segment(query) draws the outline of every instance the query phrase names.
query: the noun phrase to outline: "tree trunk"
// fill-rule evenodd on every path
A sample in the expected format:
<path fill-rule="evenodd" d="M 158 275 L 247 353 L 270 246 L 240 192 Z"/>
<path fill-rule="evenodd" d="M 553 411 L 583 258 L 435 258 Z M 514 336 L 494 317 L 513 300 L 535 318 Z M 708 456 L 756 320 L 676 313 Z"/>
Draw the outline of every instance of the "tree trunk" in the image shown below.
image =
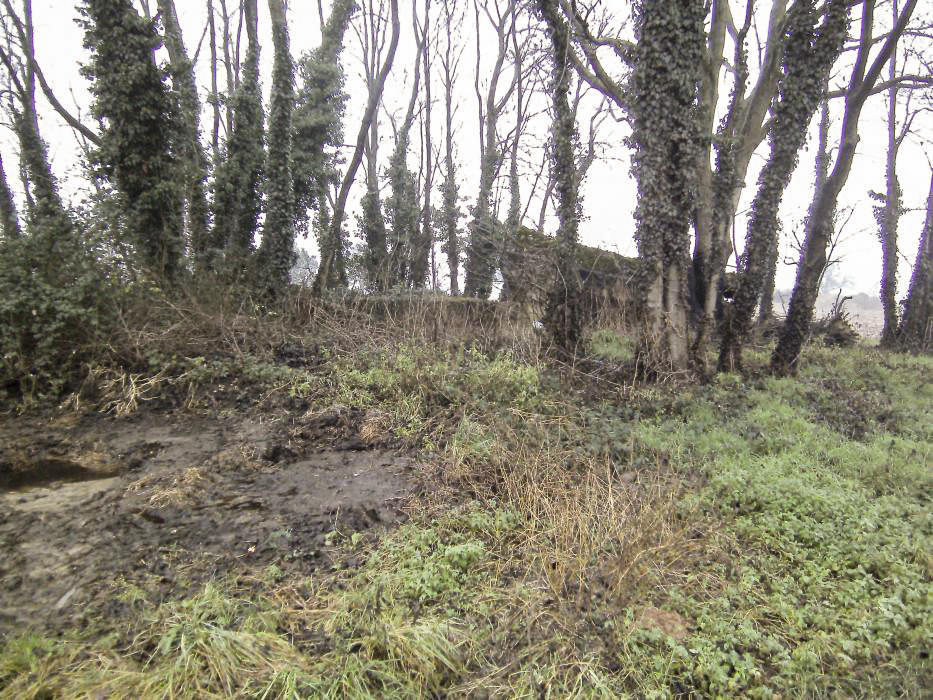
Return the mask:
<path fill-rule="evenodd" d="M 498 150 L 498 120 L 506 104 L 514 84 L 501 98 L 497 97 L 499 80 L 508 52 L 508 35 L 514 28 L 514 16 L 511 11 L 516 0 L 509 0 L 504 12 L 495 5 L 498 14 L 493 23 L 497 37 L 498 51 L 484 99 L 478 90 L 478 75 L 476 84 L 480 118 L 479 123 L 481 136 L 480 181 L 473 219 L 470 226 L 470 240 L 467 252 L 464 290 L 466 295 L 483 299 L 490 297 L 497 263 L 496 259 L 498 231 L 499 226 L 492 213 L 492 193 L 495 176 L 499 166 L 501 155 Z M 478 52 L 480 42 L 479 11 L 478 6 L 475 11 L 477 18 L 477 34 Z"/>
<path fill-rule="evenodd" d="M 165 45 L 169 55 L 171 76 L 179 99 L 182 118 L 180 123 L 184 133 L 182 138 L 181 155 L 185 162 L 187 172 L 185 194 L 189 241 L 193 252 L 197 255 L 203 254 L 208 248 L 208 208 L 205 186 L 207 178 L 207 163 L 200 141 L 200 117 L 201 107 L 198 95 L 193 65 L 186 52 L 173 0 L 156 0 L 165 30 Z"/>
<path fill-rule="evenodd" d="M 346 205 L 351 187 L 362 160 L 365 143 L 371 124 L 380 103 L 386 80 L 391 69 L 398 44 L 400 31 L 398 0 L 390 0 L 392 31 L 389 49 L 369 97 L 358 134 L 355 149 L 342 182 L 335 205 L 326 249 L 321 250 L 321 263 L 313 287 L 313 293 L 317 296 L 321 296 L 325 290 L 340 286 L 346 286 L 347 281 L 345 268 L 341 265 L 344 242 L 342 228 Z"/>
<path fill-rule="evenodd" d="M 366 191 L 362 197 L 360 225 L 362 237 L 366 243 L 364 259 L 369 290 L 376 292 L 385 292 L 390 285 L 388 236 L 379 182 L 379 119 L 377 114 L 370 122 L 364 145 Z M 385 29 L 381 22 L 382 4 L 377 7 L 363 5 L 363 33 L 357 33 L 361 41 L 364 74 L 368 93 L 374 93 L 382 61 L 382 53 L 385 46 Z M 345 267 L 342 250 L 338 250 L 336 267 L 341 270 Z M 322 249 L 327 244 L 322 240 Z M 326 236 L 331 235 L 328 229 Z"/>
<path fill-rule="evenodd" d="M 880 294 L 884 318 L 883 328 L 880 342 L 883 347 L 893 347 L 897 342 L 898 320 L 897 316 L 896 285 L 898 259 L 897 254 L 897 231 L 901 210 L 901 190 L 897 176 L 896 167 L 899 144 L 896 125 L 898 87 L 896 83 L 898 51 L 894 50 L 888 65 L 888 75 L 891 85 L 887 91 L 887 136 L 888 136 L 885 173 L 886 187 L 882 209 L 879 218 L 879 234 L 882 251 L 882 270 Z M 892 0 L 893 17 L 896 22 L 898 14 L 898 0 Z"/>
<path fill-rule="evenodd" d="M 692 296 L 701 313 L 701 325 L 705 317 L 702 313 L 708 290 L 716 285 L 718 255 L 714 255 L 714 175 L 710 166 L 710 156 L 713 143 L 712 139 L 700 147 L 696 169 L 696 194 L 697 204 L 694 222 L 696 234 L 693 260 L 694 274 L 694 286 Z M 699 77 L 698 112 L 699 128 L 705 133 L 714 133 L 716 107 L 719 99 L 720 72 L 724 59 L 725 38 L 729 15 L 728 0 L 714 0 L 711 5 L 711 28 L 706 41 L 706 59 Z M 740 73 L 736 80 L 740 86 L 735 92 L 744 91 L 745 75 Z"/>
<path fill-rule="evenodd" d="M 217 250 L 226 250 L 228 266 L 234 274 L 240 273 L 253 248 L 253 241 L 260 212 L 260 187 L 264 157 L 263 114 L 259 81 L 258 0 L 245 0 L 244 7 L 248 41 L 247 52 L 243 67 L 243 81 L 230 98 L 228 110 L 232 118 L 232 124 L 229 128 L 224 161 L 216 169 L 214 181 L 214 228 L 211 247 Z M 225 62 L 229 65 L 228 48 L 225 52 Z M 233 80 L 231 67 L 227 79 Z"/>
<path fill-rule="evenodd" d="M 848 27 L 848 0 L 831 0 L 822 16 L 822 22 L 818 25 L 820 15 L 813 0 L 799 0 L 788 13 L 784 55 L 784 72 L 770 136 L 771 153 L 758 179 L 759 188 L 753 203 L 735 298 L 724 319 L 718 366 L 720 371 L 733 371 L 742 369 L 742 348 L 762 292 L 771 251 L 777 240 L 779 206 L 797 163 L 798 152 L 805 142 L 807 127 L 825 92 L 824 85 L 831 69 L 842 49 Z"/>
<path fill-rule="evenodd" d="M 177 107 L 164 82 L 164 74 L 151 61 L 152 50 L 159 42 L 150 22 L 142 19 L 129 0 L 87 0 L 83 9 L 87 18 L 85 44 L 93 52 L 88 74 L 93 75 L 94 116 L 107 126 L 101 138 L 103 145 L 100 152 L 126 207 L 128 229 L 135 236 L 138 251 L 150 273 L 159 281 L 173 281 L 183 270 L 183 213 L 180 205 L 183 171 L 172 148 L 173 138 L 179 129 Z"/>
<path fill-rule="evenodd" d="M 34 35 L 31 0 L 24 0 L 22 20 L 15 12 L 9 0 L 4 0 L 9 18 L 14 25 L 22 47 L 21 73 L 14 64 L 12 57 L 0 48 L 0 56 L 7 70 L 12 91 L 19 98 L 20 110 L 15 109 L 11 100 L 12 129 L 18 140 L 20 148 L 19 158 L 26 196 L 26 230 L 30 235 L 44 237 L 48 270 L 54 269 L 59 264 L 53 253 L 59 239 L 71 233 L 72 225 L 61 198 L 58 183 L 52 171 L 48 156 L 48 148 L 39 131 L 35 86 L 38 70 L 34 52 Z M 4 174 L 4 185 L 8 194 L 11 220 L 7 219 L 7 195 L 4 195 L 4 230 L 9 230 L 11 236 L 20 231 L 13 200 Z"/>
<path fill-rule="evenodd" d="M 421 79 L 421 61 L 416 59 L 410 97 L 403 121 L 396 133 L 396 142 L 389 164 L 389 176 L 391 193 L 386 206 L 391 225 L 388 278 L 390 287 L 412 287 L 411 264 L 419 236 L 420 213 L 419 198 L 414 176 L 408 168 L 407 159 Z M 420 58 L 424 47 L 426 26 L 422 32 L 418 32 L 417 4 L 412 2 L 413 26 L 416 36 L 416 46 L 415 55 Z"/>
<path fill-rule="evenodd" d="M 766 263 L 765 268 L 765 275 L 759 307 L 758 322 L 762 326 L 773 319 L 773 300 L 775 291 L 776 277 L 776 272 L 779 255 L 779 241 L 776 236 L 772 243 Z"/>
<path fill-rule="evenodd" d="M 212 163 L 216 166 L 219 161 L 219 135 L 221 119 L 220 99 L 218 85 L 218 59 L 216 41 L 215 15 L 212 0 L 208 0 L 207 8 L 208 12 L 209 34 L 210 43 L 211 93 L 210 101 L 212 109 L 211 145 Z"/>
<path fill-rule="evenodd" d="M 295 101 L 294 80 L 294 68 L 289 49 L 285 0 L 269 0 L 274 52 L 266 166 L 266 215 L 259 255 L 260 285 L 271 299 L 282 295 L 289 282 L 289 274 L 294 263 L 295 213 L 294 184 L 291 159 L 293 114 Z"/>
<path fill-rule="evenodd" d="M 514 244 L 521 222 L 521 191 L 518 167 L 519 148 L 525 121 L 525 107 L 523 73 L 523 55 L 519 43 L 517 31 L 511 32 L 514 61 L 514 79 L 516 101 L 514 134 L 510 145 L 509 160 L 509 206 L 503 238 L 498 256 L 503 270 L 503 286 L 500 296 L 500 300 L 512 300 L 512 293 L 509 282 L 511 275 L 507 274 L 505 269 L 510 259 L 510 246 Z M 548 24 L 553 39 L 553 32 L 564 32 L 561 38 L 566 38 L 566 29 L 559 15 L 550 16 L 551 7 L 546 15 L 539 7 Z M 553 94 L 552 101 L 556 109 L 556 103 L 559 98 L 566 101 L 572 130 L 575 122 L 575 111 L 571 108 L 565 90 L 562 97 Z M 565 81 L 569 90 L 569 77 L 559 76 L 560 80 L 555 81 L 554 88 L 562 89 Z M 564 60 L 558 56 L 552 56 L 556 69 L 560 71 Z M 553 122 L 555 130 L 561 123 L 561 118 L 555 113 Z M 516 9 L 513 4 L 512 11 L 514 16 Z M 572 70 L 572 66 L 568 64 L 565 68 Z M 551 24 L 552 21 L 561 25 Z"/>
<path fill-rule="evenodd" d="M 743 27 L 738 29 L 733 60 L 735 83 L 722 125 L 712 140 L 716 155 L 715 171 L 709 168 L 709 148 L 704 148 L 699 163 L 697 210 L 694 220 L 696 239 L 692 264 L 693 280 L 692 297 L 694 312 L 700 314 L 692 355 L 699 368 L 705 367 L 705 349 L 715 322 L 725 268 L 732 251 L 731 231 L 752 156 L 766 135 L 762 125 L 776 93 L 782 54 L 782 39 L 786 15 L 786 0 L 773 0 L 769 17 L 767 40 L 758 78 L 750 93 L 746 97 L 746 86 L 749 74 L 745 40 L 753 24 L 755 7 L 749 3 Z M 724 45 L 723 31 L 727 29 L 730 18 L 728 2 L 713 5 L 716 31 L 709 34 L 707 67 L 701 87 L 701 108 L 705 111 L 704 126 L 711 134 L 718 90 L 705 84 L 718 80 Z"/>
<path fill-rule="evenodd" d="M 412 287 L 416 289 L 423 289 L 428 278 L 430 257 L 433 249 L 434 236 L 433 231 L 431 198 L 433 186 L 433 168 L 431 71 L 428 30 L 430 14 L 430 0 L 425 0 L 424 9 L 424 29 L 421 45 L 421 59 L 423 66 L 425 89 L 423 142 L 425 158 L 423 206 L 421 216 L 422 233 L 413 248 L 410 266 L 410 279 Z"/>
<path fill-rule="evenodd" d="M 239 88 L 238 74 L 234 69 L 231 57 L 231 45 L 233 40 L 230 25 L 230 16 L 226 4 L 226 0 L 220 0 L 222 15 L 222 49 L 226 83 L 226 93 L 228 98 L 225 115 L 226 135 L 229 140 L 232 136 L 234 129 L 234 111 L 231 98 Z M 251 11 L 256 9 L 256 0 L 240 0 L 241 10 L 241 21 L 244 14 L 246 15 L 246 23 L 248 27 L 252 25 L 256 16 L 255 14 L 250 15 Z"/>
<path fill-rule="evenodd" d="M 559 224 L 554 264 L 557 274 L 552 282 L 548 296 L 544 323 L 556 347 L 568 355 L 574 355 L 582 336 L 579 277 L 576 262 L 576 253 L 578 230 L 578 186 L 574 147 L 576 132 L 573 112 L 568 99 L 572 69 L 568 56 L 569 46 L 569 32 L 559 12 L 556 0 L 537 0 L 537 8 L 547 24 L 552 46 L 552 58 L 554 65 L 554 81 L 551 87 L 555 121 L 554 126 L 553 170 L 557 189 L 558 205 L 557 212 Z"/>
<path fill-rule="evenodd" d="M 833 233 L 833 226 L 837 200 L 850 172 L 858 141 L 858 122 L 861 111 L 884 65 L 889 59 L 918 1 L 908 0 L 899 18 L 867 73 L 865 69 L 871 44 L 874 1 L 866 0 L 863 4 L 862 39 L 844 112 L 841 140 L 833 170 L 814 203 L 810 225 L 798 269 L 797 278 L 784 327 L 771 359 L 771 370 L 780 377 L 795 372 L 800 353 L 809 332 L 819 285 L 827 260 L 827 248 Z"/>
<path fill-rule="evenodd" d="M 453 87 L 457 76 L 460 54 L 454 55 L 451 38 L 462 24 L 459 17 L 451 14 L 451 0 L 444 0 L 445 23 L 447 28 L 445 49 L 441 57 L 445 97 L 445 175 L 442 187 L 444 226 L 444 246 L 448 262 L 450 293 L 452 297 L 460 294 L 459 278 L 460 270 L 459 265 L 460 249 L 458 189 L 456 164 L 454 158 L 454 120 Z"/>
<path fill-rule="evenodd" d="M 0 229 L 7 240 L 18 238 L 22 235 L 15 204 L 12 192 L 9 185 L 2 161 L 2 157 L 0 157 Z"/>
<path fill-rule="evenodd" d="M 638 184 L 638 203 L 636 211 L 636 236 L 643 265 L 639 287 L 643 313 L 640 360 L 647 373 L 685 369 L 688 362 L 687 294 L 691 218 L 694 210 L 697 163 L 702 139 L 695 105 L 697 80 L 704 53 L 704 6 L 697 0 L 644 0 L 637 7 L 636 31 L 637 37 L 635 66 L 632 77 L 635 155 L 633 168 Z"/>
<path fill-rule="evenodd" d="M 898 347 L 905 350 L 929 352 L 933 349 L 933 171 L 931 171 L 931 181 L 925 221 L 921 234 L 908 293 L 904 306 L 904 311 L 898 331 Z"/>

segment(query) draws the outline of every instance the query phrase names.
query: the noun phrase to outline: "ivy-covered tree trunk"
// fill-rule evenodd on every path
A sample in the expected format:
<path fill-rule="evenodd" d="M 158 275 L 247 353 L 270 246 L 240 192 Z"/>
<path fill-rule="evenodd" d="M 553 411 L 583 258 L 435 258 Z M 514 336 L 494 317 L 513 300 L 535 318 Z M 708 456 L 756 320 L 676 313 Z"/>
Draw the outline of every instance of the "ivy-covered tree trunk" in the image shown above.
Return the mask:
<path fill-rule="evenodd" d="M 773 300 L 775 292 L 776 276 L 779 253 L 779 241 L 777 235 L 770 248 L 764 269 L 764 277 L 759 305 L 758 324 L 763 325 L 774 319 L 773 308 Z"/>
<path fill-rule="evenodd" d="M 17 212 L 12 191 L 9 185 L 4 167 L 3 168 L 2 156 L 0 156 L 0 228 L 6 240 L 20 238 L 22 234 Z"/>
<path fill-rule="evenodd" d="M 848 178 L 858 143 L 858 123 L 861 111 L 879 76 L 883 66 L 888 60 L 916 5 L 917 0 L 907 0 L 899 18 L 867 72 L 868 55 L 872 42 L 873 0 L 864 0 L 862 11 L 862 32 L 860 47 L 846 99 L 841 140 L 832 172 L 814 202 L 806 238 L 798 267 L 797 278 L 783 329 L 771 359 L 771 370 L 780 377 L 795 372 L 801 350 L 809 334 L 820 281 L 827 262 L 827 249 L 834 230 L 834 219 L 838 197 Z"/>
<path fill-rule="evenodd" d="M 226 251 L 229 269 L 241 272 L 244 263 L 253 249 L 253 241 L 261 208 L 260 186 L 264 159 L 263 115 L 259 77 L 258 13 L 257 0 L 245 0 L 243 4 L 248 41 L 247 51 L 242 68 L 242 78 L 231 99 L 229 108 L 232 112 L 232 122 L 225 148 L 225 159 L 216 169 L 214 187 L 214 228 L 211 247 L 218 251 Z"/>
<path fill-rule="evenodd" d="M 444 250 L 447 260 L 449 274 L 450 296 L 456 296 L 460 294 L 459 278 L 460 274 L 460 238 L 459 221 L 461 214 L 459 207 L 459 195 L 456 180 L 456 166 L 450 155 L 445 155 L 446 170 L 444 181 L 442 185 L 443 209 Z"/>
<path fill-rule="evenodd" d="M 298 232 L 307 235 L 309 209 L 316 212 L 313 226 L 320 248 L 323 248 L 330 218 L 328 195 L 338 182 L 337 161 L 338 148 L 343 142 L 343 117 L 345 109 L 344 72 L 340 63 L 346 29 L 356 6 L 353 0 L 339 0 L 332 5 L 330 15 L 323 29 L 321 44 L 314 50 L 304 54 L 299 61 L 299 86 L 293 120 L 292 166 L 295 183 L 296 224 Z"/>
<path fill-rule="evenodd" d="M 880 342 L 883 347 L 892 347 L 896 342 L 898 321 L 897 314 L 897 287 L 896 282 L 898 262 L 897 237 L 897 229 L 902 209 L 901 191 L 896 172 L 896 162 L 895 147 L 889 142 L 886 163 L 886 190 L 883 204 L 878 213 L 879 235 L 882 251 L 882 271 L 880 289 L 880 295 L 883 311 L 883 328 Z"/>
<path fill-rule="evenodd" d="M 893 347 L 897 344 L 898 326 L 896 291 L 898 262 L 897 233 L 899 221 L 903 210 L 900 185 L 897 175 L 897 158 L 899 149 L 904 137 L 909 129 L 905 128 L 900 137 L 897 132 L 897 101 L 899 92 L 897 82 L 897 63 L 898 53 L 895 49 L 888 64 L 888 78 L 890 85 L 887 91 L 887 142 L 885 176 L 886 187 L 881 206 L 875 206 L 875 215 L 879 228 L 879 235 L 882 251 L 882 271 L 880 289 L 880 295 L 883 311 L 883 328 L 880 342 L 883 347 Z M 892 11 L 895 22 L 898 15 L 898 0 L 892 0 Z"/>
<path fill-rule="evenodd" d="M 258 262 L 259 286 L 271 299 L 280 295 L 287 289 L 290 271 L 294 263 L 295 223 L 295 196 L 291 160 L 292 138 L 292 117 L 295 103 L 294 80 L 294 68 L 289 49 L 285 4 L 285 0 L 269 0 L 274 51 L 266 168 L 266 214 Z"/>
<path fill-rule="evenodd" d="M 696 239 L 693 257 L 693 299 L 699 318 L 693 351 L 694 361 L 704 368 L 707 341 L 715 327 L 716 311 L 720 306 L 722 279 L 728 259 L 733 251 L 731 236 L 734 221 L 751 159 L 766 134 L 762 125 L 776 93 L 781 63 L 783 29 L 786 17 L 786 0 L 772 0 L 768 23 L 767 37 L 756 83 L 748 89 L 749 72 L 746 40 L 753 25 L 757 7 L 753 4 L 747 5 L 745 20 L 733 39 L 734 49 L 733 63 L 734 85 L 725 114 L 709 145 L 704 143 L 698 162 L 697 210 L 694 220 Z M 707 43 L 707 56 L 701 75 L 699 104 L 706 133 L 713 134 L 719 90 L 720 73 L 724 59 L 725 35 L 733 19 L 728 0 L 716 0 L 712 6 L 711 27 Z M 710 144 L 715 152 L 715 169 L 710 169 Z"/>
<path fill-rule="evenodd" d="M 179 130 L 177 110 L 165 83 L 165 76 L 151 61 L 152 52 L 160 43 L 152 24 L 138 15 L 129 0 L 85 0 L 82 12 L 85 19 L 85 47 L 91 51 L 91 62 L 83 71 L 92 81 L 91 91 L 95 99 L 93 110 L 96 117 L 105 123 L 98 155 L 104 173 L 111 178 L 126 200 L 128 225 L 145 266 L 156 277 L 170 280 L 177 277 L 182 268 L 183 242 L 179 183 L 184 181 L 181 167 L 170 146 Z"/>
<path fill-rule="evenodd" d="M 556 274 L 548 294 L 544 323 L 556 347 L 568 354 L 574 354 L 581 339 L 582 331 L 580 308 L 580 287 L 576 261 L 579 213 L 577 170 L 574 151 L 577 138 L 573 111 L 568 100 L 572 68 L 569 58 L 569 31 L 561 16 L 556 0 L 537 0 L 536 5 L 547 26 L 551 42 L 554 71 L 554 81 L 550 89 L 554 107 L 552 172 L 554 176 L 558 202 L 557 213 L 559 224 L 555 254 Z"/>
<path fill-rule="evenodd" d="M 897 333 L 897 346 L 905 350 L 929 352 L 933 349 L 933 171 L 930 172 L 931 182 L 927 203 L 925 223 L 922 229 L 915 262 L 907 296 L 904 305 L 904 311 Z"/>
<path fill-rule="evenodd" d="M 410 275 L 409 265 L 412 253 L 419 231 L 419 218 L 420 210 L 414 174 L 407 168 L 408 130 L 403 125 L 389 163 L 389 178 L 391 193 L 386 202 L 386 212 L 390 225 L 387 278 L 389 287 L 407 286 Z"/>
<path fill-rule="evenodd" d="M 464 293 L 468 296 L 486 299 L 491 295 L 496 263 L 496 236 L 499 223 L 494 220 L 491 209 L 491 201 L 493 181 L 500 156 L 497 151 L 497 139 L 494 127 L 490 127 L 487 114 L 487 123 L 486 138 L 480 165 L 480 188 L 469 229 L 469 242 L 465 267 Z"/>
<path fill-rule="evenodd" d="M 200 117 L 201 107 L 192 63 L 185 48 L 173 0 L 158 0 L 157 4 L 165 32 L 165 45 L 169 55 L 171 73 L 173 84 L 178 95 L 181 115 L 180 124 L 182 131 L 178 138 L 178 151 L 185 164 L 185 194 L 189 241 L 192 251 L 197 255 L 204 254 L 208 245 L 208 221 L 209 213 L 205 187 L 207 176 L 207 161 L 200 140 Z"/>
<path fill-rule="evenodd" d="M 366 243 L 366 248 L 364 258 L 369 289 L 374 292 L 384 292 L 389 286 L 388 279 L 387 231 L 378 188 L 378 181 L 374 174 L 375 167 L 371 166 L 367 173 L 367 189 L 361 200 L 360 232 Z"/>
<path fill-rule="evenodd" d="M 499 258 L 502 262 L 509 260 L 510 249 L 517 239 L 521 221 L 521 186 L 518 167 L 520 142 L 527 118 L 524 88 L 523 61 L 522 51 L 519 43 L 518 32 L 514 31 L 511 34 L 513 52 L 515 96 L 515 127 L 509 150 L 509 173 L 508 177 L 509 205 L 499 252 Z M 503 285 L 499 300 L 513 300 L 509 282 L 510 276 L 503 273 Z M 575 129 L 576 111 L 576 104 L 571 107 L 565 91 L 562 99 L 567 103 L 571 127 Z M 562 119 L 556 113 L 556 96 L 551 96 L 555 112 L 552 122 L 552 135 Z M 564 59 L 558 56 L 551 57 L 559 71 Z M 559 30 L 564 27 L 553 28 L 546 18 L 550 32 Z M 549 178 L 554 179 L 556 174 L 552 167 Z M 583 180 L 574 172 L 577 184 Z M 556 15 L 551 18 L 562 23 L 562 19 Z M 550 156 L 557 156 L 556 149 L 549 152 Z M 568 62 L 567 67 L 572 71 L 572 65 Z M 566 77 L 568 90 L 570 78 Z M 517 12 L 514 4 L 511 12 Z M 558 76 L 562 81 L 565 76 Z M 573 159 L 573 151 L 569 154 Z M 564 50 L 569 50 L 569 44 Z M 564 34 L 565 39 L 570 35 Z M 554 88 L 560 87 L 555 83 Z"/>
<path fill-rule="evenodd" d="M 757 193 L 753 203 L 735 298 L 724 319 L 718 366 L 720 371 L 740 370 L 742 365 L 742 347 L 749 330 L 765 282 L 769 260 L 778 235 L 778 212 L 783 195 L 797 163 L 798 153 L 806 138 L 807 127 L 824 94 L 824 87 L 830 70 L 841 52 L 848 28 L 848 0 L 830 0 L 820 13 L 814 0 L 799 0 L 788 12 L 784 39 L 783 72 L 770 135 L 771 153 L 759 176 Z"/>
<path fill-rule="evenodd" d="M 389 273 L 388 235 L 380 190 L 378 157 L 379 145 L 379 119 L 372 119 L 364 147 L 366 160 L 365 173 L 366 189 L 361 202 L 361 215 L 359 223 L 361 236 L 366 243 L 364 257 L 367 279 L 370 290 L 383 293 L 390 286 Z"/>
<path fill-rule="evenodd" d="M 51 255 L 57 241 L 71 234 L 72 225 L 61 198 L 58 183 L 49 163 L 47 146 L 36 128 L 35 106 L 24 102 L 23 110 L 14 112 L 13 117 L 13 129 L 17 136 L 20 146 L 20 157 L 21 165 L 27 178 L 31 195 L 27 199 L 26 229 L 31 236 L 45 238 L 50 265 L 56 265 L 55 259 Z"/>
<path fill-rule="evenodd" d="M 420 208 L 415 176 L 408 168 L 407 160 L 421 80 L 421 60 L 415 60 L 411 92 L 406 112 L 402 123 L 396 134 L 396 143 L 389 162 L 389 180 L 391 193 L 386 203 L 387 217 L 391 225 L 388 250 L 389 259 L 388 282 L 390 287 L 412 287 L 411 262 L 419 239 Z M 426 37 L 426 22 L 425 29 L 416 36 L 416 56 L 420 58 Z M 414 24 L 417 28 L 416 4 L 412 4 Z"/>
<path fill-rule="evenodd" d="M 638 203 L 636 211 L 636 238 L 643 265 L 638 291 L 643 311 L 642 360 L 649 372 L 664 368 L 684 369 L 688 361 L 687 294 L 687 273 L 690 257 L 690 225 L 694 202 L 696 165 L 700 139 L 696 109 L 698 72 L 704 55 L 704 3 L 699 0 L 645 0 L 636 5 L 636 58 L 632 77 L 634 126 L 632 139 L 635 147 L 633 171 L 638 183 Z"/>

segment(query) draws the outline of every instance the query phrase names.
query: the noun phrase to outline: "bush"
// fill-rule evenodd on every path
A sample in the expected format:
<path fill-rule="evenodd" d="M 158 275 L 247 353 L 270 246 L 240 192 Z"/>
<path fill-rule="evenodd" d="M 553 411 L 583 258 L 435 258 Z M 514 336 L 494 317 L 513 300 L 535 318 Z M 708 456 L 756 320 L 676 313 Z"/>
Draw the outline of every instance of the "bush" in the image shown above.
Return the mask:
<path fill-rule="evenodd" d="M 39 395 L 53 396 L 60 394 L 92 352 L 100 346 L 113 312 L 113 296 L 108 277 L 89 251 L 78 242 L 58 241 L 51 254 L 40 237 L 0 241 L 0 391 L 17 394 L 27 398 Z"/>

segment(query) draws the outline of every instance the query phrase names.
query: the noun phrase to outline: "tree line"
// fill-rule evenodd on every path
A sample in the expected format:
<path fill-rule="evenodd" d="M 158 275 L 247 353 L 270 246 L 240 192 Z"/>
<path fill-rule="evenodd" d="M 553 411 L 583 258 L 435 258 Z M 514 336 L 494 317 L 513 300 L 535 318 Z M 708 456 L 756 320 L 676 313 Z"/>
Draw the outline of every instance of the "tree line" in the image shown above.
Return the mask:
<path fill-rule="evenodd" d="M 862 113 L 869 100 L 885 100 L 887 137 L 883 191 L 871 193 L 882 251 L 883 344 L 892 348 L 929 350 L 933 333 L 933 183 L 905 302 L 897 306 L 898 222 L 904 210 L 897 174 L 897 154 L 933 102 L 931 18 L 917 10 L 918 0 L 746 0 L 634 0 L 616 7 L 585 0 L 414 0 L 403 8 L 397 0 L 319 0 L 320 45 L 295 57 L 290 46 L 287 0 L 269 0 L 272 62 L 269 104 L 263 104 L 258 0 L 206 0 L 204 37 L 184 37 L 174 0 L 81 0 L 79 20 L 89 58 L 81 70 L 94 97 L 89 119 L 66 108 L 50 88 L 38 60 L 31 0 L 2 0 L 4 112 L 17 144 L 23 215 L 0 159 L 0 220 L 6 257 L 32 251 L 14 281 L 73 288 L 83 277 L 74 257 L 109 261 L 121 280 L 151 279 L 167 290 L 192 277 L 250 291 L 270 306 L 287 294 L 299 236 L 314 235 L 319 252 L 314 295 L 356 285 L 371 293 L 440 287 L 445 275 L 450 294 L 486 299 L 518 229 L 557 221 L 545 322 L 556 346 L 571 353 L 581 340 L 580 279 L 574 262 L 580 220 L 586 214 L 580 186 L 600 152 L 607 122 L 625 130 L 638 197 L 634 217 L 640 271 L 635 282 L 642 358 L 648 370 L 702 368 L 710 344 L 719 341 L 718 370 L 741 369 L 743 347 L 758 322 L 770 319 L 781 229 L 780 206 L 815 119 L 818 125 L 813 195 L 798 244 L 797 279 L 770 365 L 777 375 L 792 373 L 811 328 L 816 298 L 840 225 L 839 198 L 854 165 Z M 40 130 L 39 107 L 56 111 L 79 137 L 91 198 L 80 206 L 65 204 Z M 459 112 L 470 77 L 475 98 L 479 175 L 476 193 L 463 192 Z M 387 108 L 386 90 L 401 42 L 415 47 L 402 112 Z M 346 83 L 349 41 L 354 43 L 366 89 L 362 114 L 350 119 Z M 744 190 L 753 193 L 742 247 L 734 227 Z M 202 89 L 194 66 L 205 44 L 211 84 Z M 477 61 L 472 77 L 464 61 L 466 42 L 475 40 Z M 354 228 L 348 209 L 353 187 L 363 188 Z M 755 152 L 765 157 L 756 183 L 748 182 Z M 737 269 L 724 300 L 727 266 L 734 255 Z M 829 112 L 841 115 L 839 134 L 831 133 Z M 391 128 L 390 153 L 381 152 L 386 127 Z M 8 304 L 9 323 L 21 313 Z"/>

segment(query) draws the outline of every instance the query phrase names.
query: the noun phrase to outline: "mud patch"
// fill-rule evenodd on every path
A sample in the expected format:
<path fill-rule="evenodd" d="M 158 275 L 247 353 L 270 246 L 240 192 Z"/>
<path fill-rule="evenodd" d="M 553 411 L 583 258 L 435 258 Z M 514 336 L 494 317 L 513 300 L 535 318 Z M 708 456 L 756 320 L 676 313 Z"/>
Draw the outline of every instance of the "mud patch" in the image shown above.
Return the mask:
<path fill-rule="evenodd" d="M 84 624 L 95 618 L 122 618 L 131 602 L 122 593 L 137 584 L 158 599 L 179 597 L 199 588 L 204 581 L 231 573 L 261 573 L 272 565 L 285 574 L 306 575 L 330 564 L 329 544 L 333 531 L 348 534 L 374 527 L 391 527 L 403 517 L 402 506 L 415 487 L 417 466 L 411 457 L 388 450 L 321 449 L 295 438 L 296 422 L 288 417 L 210 419 L 151 415 L 126 422 L 94 416 L 65 425 L 15 420 L 0 427 L 0 465 L 6 466 L 0 485 L 0 635 L 27 625 L 47 629 Z"/>

